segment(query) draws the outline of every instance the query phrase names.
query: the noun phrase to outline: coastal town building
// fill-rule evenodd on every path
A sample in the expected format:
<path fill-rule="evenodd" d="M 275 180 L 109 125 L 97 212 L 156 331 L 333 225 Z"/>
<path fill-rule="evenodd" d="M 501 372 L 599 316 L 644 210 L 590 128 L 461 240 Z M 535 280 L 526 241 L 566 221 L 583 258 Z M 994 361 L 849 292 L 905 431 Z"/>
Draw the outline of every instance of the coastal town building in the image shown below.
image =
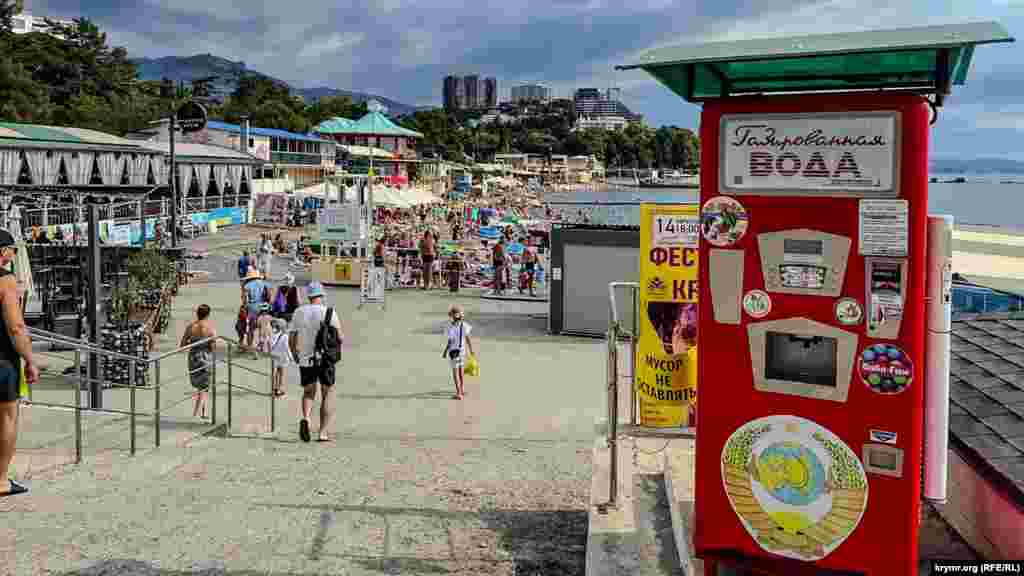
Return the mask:
<path fill-rule="evenodd" d="M 642 115 L 634 114 L 621 101 L 621 90 L 613 88 L 603 92 L 596 88 L 582 88 L 576 90 L 574 94 L 574 104 L 576 116 L 598 117 L 607 116 L 621 116 L 632 122 L 642 122 Z"/>
<path fill-rule="evenodd" d="M 75 22 L 71 19 L 42 16 L 37 16 L 27 12 L 23 12 L 12 16 L 12 32 L 16 34 L 25 34 L 33 32 L 50 33 L 50 26 L 46 20 L 59 24 L 67 26 L 74 26 Z"/>
<path fill-rule="evenodd" d="M 283 130 L 252 127 L 246 130 L 246 152 L 262 160 L 264 164 L 253 173 L 253 180 L 270 179 L 283 181 L 288 189 L 300 189 L 323 182 L 327 176 L 335 172 L 336 143 L 332 140 Z M 181 143 L 204 144 L 242 151 L 243 126 L 212 120 L 199 132 L 178 135 L 176 139 Z M 168 121 L 164 119 L 151 123 L 149 128 L 129 134 L 128 138 L 160 142 L 168 141 Z"/>
<path fill-rule="evenodd" d="M 497 106 L 497 95 L 498 89 L 496 77 L 488 77 L 482 80 L 476 74 L 462 77 L 451 75 L 445 77 L 443 81 L 443 100 L 444 108 L 449 111 L 466 109 L 470 110 Z"/>
<path fill-rule="evenodd" d="M 595 115 L 591 116 L 583 115 L 579 115 L 573 127 L 573 131 L 589 129 L 618 130 L 624 128 L 631 123 L 631 120 L 621 115 L 610 114 L 608 115 Z"/>
<path fill-rule="evenodd" d="M 313 133 L 336 143 L 345 152 L 337 157 L 337 162 L 343 162 L 347 154 L 349 162 L 346 171 L 359 174 L 367 174 L 372 160 L 374 173 L 393 185 L 407 184 L 411 172 L 409 167 L 419 162 L 415 147 L 416 140 L 424 137 L 421 133 L 399 126 L 378 111 L 371 111 L 357 121 L 339 117 L 328 119 L 313 128 Z"/>
<path fill-rule="evenodd" d="M 550 160 L 543 154 L 513 153 L 504 153 L 494 155 L 494 164 L 516 174 L 527 175 L 543 175 L 554 176 L 561 182 L 572 183 L 589 182 L 603 177 L 605 172 L 604 166 L 595 156 L 572 156 L 557 154 L 551 155 Z"/>
<path fill-rule="evenodd" d="M 515 103 L 526 102 L 548 102 L 551 98 L 551 88 L 543 84 L 535 83 L 518 84 L 511 88 L 511 102 Z"/>

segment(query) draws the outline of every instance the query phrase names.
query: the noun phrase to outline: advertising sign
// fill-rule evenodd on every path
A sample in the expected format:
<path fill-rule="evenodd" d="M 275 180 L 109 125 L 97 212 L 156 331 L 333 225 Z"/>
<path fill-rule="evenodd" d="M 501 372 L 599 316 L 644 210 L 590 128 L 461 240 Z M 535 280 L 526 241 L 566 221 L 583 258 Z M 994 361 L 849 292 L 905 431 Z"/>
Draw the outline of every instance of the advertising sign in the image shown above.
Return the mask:
<path fill-rule="evenodd" d="M 287 197 L 282 194 L 260 194 L 256 196 L 254 211 L 254 219 L 256 223 L 284 225 L 287 220 Z"/>
<path fill-rule="evenodd" d="M 894 192 L 897 142 L 896 116 L 891 113 L 852 113 L 848 114 L 754 115 L 724 115 L 721 120 L 721 187 L 726 191 L 736 193 L 771 190 L 859 191 Z"/>
<path fill-rule="evenodd" d="M 195 101 L 189 100 L 182 104 L 176 112 L 177 122 L 180 129 L 186 133 L 197 132 L 206 127 L 207 121 L 207 111 L 202 105 Z"/>
<path fill-rule="evenodd" d="M 362 225 L 360 210 L 358 204 L 344 204 L 336 207 L 326 208 L 322 211 L 319 222 L 319 236 L 322 241 L 337 241 L 350 242 L 362 238 L 360 232 Z"/>
<path fill-rule="evenodd" d="M 641 204 L 641 246 L 639 305 L 639 329 L 637 350 L 635 387 L 640 403 L 640 425 L 653 427 L 693 426 L 697 399 L 697 354 L 698 244 L 701 232 L 699 207 L 695 205 L 675 205 Z"/>

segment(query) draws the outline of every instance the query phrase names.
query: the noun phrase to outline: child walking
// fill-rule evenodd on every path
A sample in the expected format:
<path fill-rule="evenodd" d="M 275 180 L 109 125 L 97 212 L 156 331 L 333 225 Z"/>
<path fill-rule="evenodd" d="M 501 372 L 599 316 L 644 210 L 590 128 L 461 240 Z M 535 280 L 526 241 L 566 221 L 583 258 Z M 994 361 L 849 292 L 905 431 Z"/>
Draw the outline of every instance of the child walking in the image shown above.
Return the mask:
<path fill-rule="evenodd" d="M 272 378 L 272 391 L 275 396 L 280 397 L 285 395 L 284 386 L 285 369 L 295 364 L 289 344 L 289 340 L 286 321 L 277 317 L 272 322 L 272 326 L 273 334 L 271 338 L 270 353 L 274 361 L 274 372 Z"/>
<path fill-rule="evenodd" d="M 451 306 L 448 313 L 450 321 L 446 334 L 447 338 L 446 347 L 441 357 L 448 357 L 452 372 L 453 378 L 456 388 L 454 399 L 459 400 L 463 399 L 465 395 L 464 382 L 464 367 L 467 356 L 463 348 L 468 348 L 470 354 L 476 355 L 470 336 L 472 329 L 471 325 L 464 321 L 464 312 L 462 307 L 456 304 Z"/>

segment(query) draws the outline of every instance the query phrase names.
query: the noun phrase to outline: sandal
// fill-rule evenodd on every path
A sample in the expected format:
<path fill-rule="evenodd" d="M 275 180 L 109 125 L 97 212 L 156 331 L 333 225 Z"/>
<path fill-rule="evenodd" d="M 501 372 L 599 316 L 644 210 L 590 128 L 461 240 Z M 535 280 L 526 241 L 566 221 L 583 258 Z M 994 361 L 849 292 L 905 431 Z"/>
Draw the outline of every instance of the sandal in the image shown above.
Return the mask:
<path fill-rule="evenodd" d="M 282 397 L 286 395 L 286 394 L 283 390 L 279 389 L 273 391 L 273 395 L 276 397 Z"/>

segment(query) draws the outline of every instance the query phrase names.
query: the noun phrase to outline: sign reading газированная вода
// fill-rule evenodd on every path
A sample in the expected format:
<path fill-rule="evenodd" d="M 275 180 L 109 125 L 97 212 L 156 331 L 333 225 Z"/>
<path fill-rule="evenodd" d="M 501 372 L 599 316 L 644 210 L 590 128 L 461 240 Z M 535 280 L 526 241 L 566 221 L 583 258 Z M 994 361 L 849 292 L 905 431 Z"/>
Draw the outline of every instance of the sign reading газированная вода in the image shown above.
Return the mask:
<path fill-rule="evenodd" d="M 777 190 L 827 191 L 834 192 L 854 190 L 881 193 L 894 191 L 898 131 L 895 113 L 725 115 L 721 119 L 720 185 L 723 190 L 734 193 Z"/>

